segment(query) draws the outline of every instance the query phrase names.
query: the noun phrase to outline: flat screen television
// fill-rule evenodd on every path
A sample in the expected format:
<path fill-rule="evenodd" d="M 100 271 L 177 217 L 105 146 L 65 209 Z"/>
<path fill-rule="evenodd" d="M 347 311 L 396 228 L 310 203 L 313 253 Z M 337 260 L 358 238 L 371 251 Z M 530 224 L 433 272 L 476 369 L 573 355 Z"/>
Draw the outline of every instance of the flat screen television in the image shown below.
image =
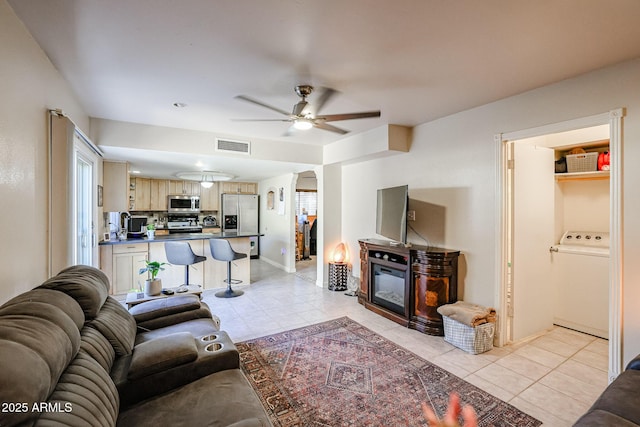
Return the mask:
<path fill-rule="evenodd" d="M 408 185 L 394 187 L 381 189 L 377 189 L 376 233 L 393 241 L 405 244 L 407 243 L 407 221 L 408 199 Z"/>

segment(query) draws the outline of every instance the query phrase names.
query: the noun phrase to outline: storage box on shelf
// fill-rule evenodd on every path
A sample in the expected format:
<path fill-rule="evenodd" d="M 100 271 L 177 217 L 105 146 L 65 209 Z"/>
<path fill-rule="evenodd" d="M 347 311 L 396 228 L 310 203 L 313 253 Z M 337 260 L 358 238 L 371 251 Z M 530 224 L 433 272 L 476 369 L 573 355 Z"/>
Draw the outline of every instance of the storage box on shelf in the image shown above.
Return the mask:
<path fill-rule="evenodd" d="M 573 154 L 565 148 L 562 150 L 556 150 L 556 158 L 558 162 L 564 158 L 566 165 L 566 171 L 556 170 L 555 177 L 556 181 L 592 180 L 609 179 L 610 174 L 608 169 L 602 169 L 598 167 L 599 157 L 602 153 L 608 153 L 609 149 L 609 140 L 594 143 L 575 146 L 583 149 L 587 152 Z"/>
<path fill-rule="evenodd" d="M 567 173 L 588 172 L 592 172 L 597 171 L 598 152 L 589 152 L 587 153 L 571 154 L 566 156 L 567 168 Z"/>

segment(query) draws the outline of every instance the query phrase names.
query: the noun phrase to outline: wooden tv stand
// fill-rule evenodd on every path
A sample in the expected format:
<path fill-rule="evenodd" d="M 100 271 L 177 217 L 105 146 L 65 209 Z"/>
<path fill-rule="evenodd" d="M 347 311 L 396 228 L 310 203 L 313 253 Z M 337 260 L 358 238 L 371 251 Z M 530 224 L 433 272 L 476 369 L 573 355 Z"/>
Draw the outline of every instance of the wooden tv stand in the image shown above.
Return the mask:
<path fill-rule="evenodd" d="M 416 245 L 408 247 L 394 245 L 387 241 L 368 239 L 360 239 L 360 287 L 358 293 L 358 302 L 370 310 L 402 325 L 430 335 L 444 335 L 442 316 L 436 311 L 439 306 L 457 301 L 457 283 L 459 251 Z"/>

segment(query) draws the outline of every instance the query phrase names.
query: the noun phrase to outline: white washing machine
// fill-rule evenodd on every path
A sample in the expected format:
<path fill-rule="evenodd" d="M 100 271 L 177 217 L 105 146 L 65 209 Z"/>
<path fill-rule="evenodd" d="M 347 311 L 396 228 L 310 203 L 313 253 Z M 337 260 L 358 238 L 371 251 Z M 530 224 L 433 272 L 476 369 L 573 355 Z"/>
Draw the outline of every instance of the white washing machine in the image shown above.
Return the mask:
<path fill-rule="evenodd" d="M 608 335 L 609 311 L 609 233 L 598 232 L 566 231 L 558 245 L 551 246 L 552 260 L 552 279 L 554 283 L 555 294 L 554 303 L 554 324 L 562 326 L 607 339 Z"/>

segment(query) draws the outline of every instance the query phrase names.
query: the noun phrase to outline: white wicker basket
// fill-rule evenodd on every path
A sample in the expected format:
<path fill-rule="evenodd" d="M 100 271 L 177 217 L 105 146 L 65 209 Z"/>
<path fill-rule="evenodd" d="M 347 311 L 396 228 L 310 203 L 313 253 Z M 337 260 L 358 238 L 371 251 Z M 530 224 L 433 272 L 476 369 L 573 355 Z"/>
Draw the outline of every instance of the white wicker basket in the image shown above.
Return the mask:
<path fill-rule="evenodd" d="M 590 153 L 585 153 L 570 155 L 566 155 L 567 167 L 567 172 L 571 173 L 578 172 L 590 172 L 597 171 L 598 152 L 588 152 Z"/>
<path fill-rule="evenodd" d="M 455 346 L 471 354 L 479 354 L 493 349 L 493 340 L 495 328 L 495 323 L 487 323 L 474 327 L 463 324 L 443 315 L 443 321 L 445 340 Z"/>

